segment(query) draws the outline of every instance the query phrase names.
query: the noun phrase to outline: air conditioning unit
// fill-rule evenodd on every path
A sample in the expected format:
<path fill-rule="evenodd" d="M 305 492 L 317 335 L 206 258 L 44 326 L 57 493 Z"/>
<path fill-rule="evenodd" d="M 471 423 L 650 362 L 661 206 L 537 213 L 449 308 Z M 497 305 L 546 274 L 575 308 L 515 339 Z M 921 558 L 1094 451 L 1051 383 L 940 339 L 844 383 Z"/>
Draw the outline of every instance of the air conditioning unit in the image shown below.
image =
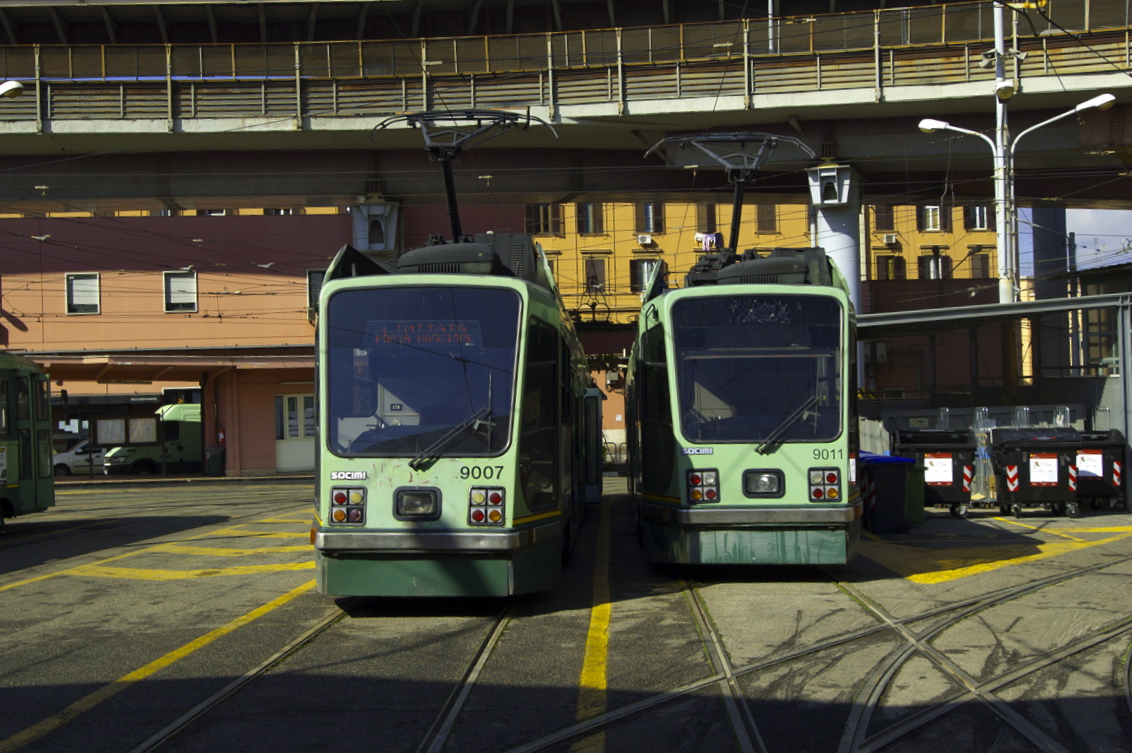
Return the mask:
<path fill-rule="evenodd" d="M 898 241 L 898 237 L 896 233 L 892 233 L 882 235 L 883 242 L 885 245 L 890 246 L 895 245 Z"/>
<path fill-rule="evenodd" d="M 651 235 L 638 235 L 637 238 L 638 245 L 643 246 L 650 246 L 654 243 Z"/>

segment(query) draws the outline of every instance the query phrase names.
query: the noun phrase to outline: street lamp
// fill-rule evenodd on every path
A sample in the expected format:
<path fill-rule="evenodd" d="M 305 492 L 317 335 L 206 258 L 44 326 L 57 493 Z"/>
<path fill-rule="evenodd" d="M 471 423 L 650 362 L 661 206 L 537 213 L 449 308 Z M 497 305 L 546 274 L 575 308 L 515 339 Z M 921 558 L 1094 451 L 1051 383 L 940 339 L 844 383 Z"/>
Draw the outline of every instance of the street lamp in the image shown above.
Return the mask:
<path fill-rule="evenodd" d="M 9 80 L 0 84 L 0 97 L 10 98 L 14 98 L 20 95 L 24 90 L 23 84 L 18 81 Z"/>
<path fill-rule="evenodd" d="M 948 130 L 981 138 L 990 146 L 994 157 L 994 179 L 997 245 L 999 250 L 998 266 L 1000 303 L 1016 302 L 1018 298 L 1018 257 L 1013 178 L 1013 155 L 1018 142 L 1028 134 L 1044 126 L 1074 114 L 1091 109 L 1107 109 L 1113 105 L 1115 97 L 1111 94 L 1106 93 L 1081 103 L 1072 109 L 1025 129 L 1011 141 L 1007 141 L 1003 133 L 999 139 L 993 139 L 983 133 L 955 126 L 941 120 L 927 118 L 920 120 L 919 129 L 927 134 L 940 130 Z"/>

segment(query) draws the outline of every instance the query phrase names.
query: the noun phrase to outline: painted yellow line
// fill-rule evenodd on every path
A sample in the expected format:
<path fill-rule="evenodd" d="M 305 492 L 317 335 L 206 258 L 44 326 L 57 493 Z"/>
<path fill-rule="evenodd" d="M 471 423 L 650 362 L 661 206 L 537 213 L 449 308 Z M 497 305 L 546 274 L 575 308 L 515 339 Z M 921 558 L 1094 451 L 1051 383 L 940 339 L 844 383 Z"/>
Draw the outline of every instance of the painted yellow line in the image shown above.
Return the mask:
<path fill-rule="evenodd" d="M 861 554 L 912 582 L 922 584 L 936 584 L 1073 552 L 1118 541 L 1132 537 L 1132 531 L 1119 535 L 1094 541 L 1070 541 L 1036 542 L 1029 544 L 1009 544 L 963 548 L 933 549 L 862 541 Z"/>
<path fill-rule="evenodd" d="M 231 530 L 216 535 L 216 538 L 293 538 L 305 539 L 309 537 L 307 532 L 263 532 L 239 530 Z"/>
<path fill-rule="evenodd" d="M 579 693 L 576 708 L 576 720 L 582 721 L 604 713 L 606 709 L 608 635 L 611 612 L 609 576 L 610 521 L 612 504 L 610 497 L 602 502 L 602 512 L 598 533 L 593 581 L 593 601 L 579 684 Z M 580 740 L 571 747 L 571 751 L 604 751 L 604 732 L 600 732 Z"/>
<path fill-rule="evenodd" d="M 994 517 L 993 519 L 1001 523 L 1005 523 L 1029 530 L 1041 533 L 1064 538 L 1078 542 L 1083 542 L 1084 540 L 1070 535 L 1051 525 L 1035 526 L 1037 525 L 1028 524 L 1018 520 L 1005 517 Z"/>
<path fill-rule="evenodd" d="M 0 742 L 0 753 L 9 753 L 52 732 L 137 682 L 145 679 L 225 635 L 263 616 L 312 589 L 316 582 L 312 580 L 183 646 L 95 691 L 48 718 Z"/>
<path fill-rule="evenodd" d="M 312 549 L 309 545 L 287 546 L 271 546 L 247 548 L 235 548 L 221 547 L 191 546 L 176 544 L 170 544 L 161 547 L 159 551 L 163 553 L 181 554 L 199 556 L 240 556 L 302 552 L 308 552 Z"/>
<path fill-rule="evenodd" d="M 519 525 L 550 518 L 561 516 L 562 512 L 561 510 L 554 510 L 548 512 L 526 516 L 521 518 L 517 518 L 513 520 L 512 525 Z"/>
<path fill-rule="evenodd" d="M 128 552 L 84 565 L 78 566 L 80 568 L 97 566 L 148 553 L 159 552 L 163 546 L 168 546 L 168 542 L 156 544 L 136 551 Z M 0 592 L 57 577 L 69 575 L 77 568 L 68 568 L 62 570 L 17 581 L 0 586 Z M 211 538 L 216 539 L 246 535 L 260 535 L 241 531 L 238 526 L 217 531 L 210 531 L 186 537 L 181 541 L 191 541 Z M 279 534 L 280 537 L 295 538 L 305 538 L 308 534 Z"/>
<path fill-rule="evenodd" d="M 109 567 L 98 565 L 79 566 L 70 570 L 67 575 L 81 577 L 93 577 L 132 580 L 161 581 L 183 580 L 210 577 L 233 576 L 296 571 L 314 569 L 315 565 L 313 561 L 272 565 L 258 565 L 208 569 L 176 570 Z"/>

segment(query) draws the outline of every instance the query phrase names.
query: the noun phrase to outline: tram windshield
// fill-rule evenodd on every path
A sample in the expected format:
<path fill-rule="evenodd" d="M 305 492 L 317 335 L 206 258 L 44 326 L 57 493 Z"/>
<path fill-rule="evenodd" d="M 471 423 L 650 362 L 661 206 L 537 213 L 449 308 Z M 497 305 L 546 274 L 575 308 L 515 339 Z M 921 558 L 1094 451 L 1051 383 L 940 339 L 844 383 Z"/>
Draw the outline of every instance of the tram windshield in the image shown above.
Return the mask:
<path fill-rule="evenodd" d="M 423 287 L 419 286 L 341 291 L 330 298 L 326 314 L 328 340 L 321 388 L 330 450 L 341 456 L 407 457 L 419 462 L 442 456 L 493 456 L 503 453 L 509 442 L 520 306 L 519 295 L 509 289 Z"/>
<path fill-rule="evenodd" d="M 672 311 L 672 332 L 681 432 L 689 442 L 760 443 L 759 450 L 782 443 L 825 441 L 836 438 L 841 432 L 843 308 L 835 299 L 817 296 L 779 294 L 697 298 L 677 302 Z"/>

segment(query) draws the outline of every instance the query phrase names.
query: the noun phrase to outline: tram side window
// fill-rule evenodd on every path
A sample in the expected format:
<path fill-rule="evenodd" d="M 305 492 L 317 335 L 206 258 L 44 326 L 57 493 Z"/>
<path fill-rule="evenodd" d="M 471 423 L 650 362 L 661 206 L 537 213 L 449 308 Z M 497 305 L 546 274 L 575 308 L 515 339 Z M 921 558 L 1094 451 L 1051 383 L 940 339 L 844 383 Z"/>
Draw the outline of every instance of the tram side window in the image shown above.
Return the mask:
<path fill-rule="evenodd" d="M 670 479 L 674 442 L 669 397 L 670 393 L 665 345 L 664 328 L 658 325 L 646 332 L 641 352 L 643 365 L 640 391 L 641 449 L 642 456 L 648 460 L 643 466 L 642 486 L 647 489 L 661 491 L 667 489 Z"/>
<path fill-rule="evenodd" d="M 521 424 L 520 473 L 524 494 L 531 509 L 553 506 L 558 498 L 557 482 L 559 478 L 558 426 L 560 403 L 559 339 L 555 329 L 540 321 L 533 320 L 528 334 L 527 360 L 524 377 Z"/>
<path fill-rule="evenodd" d="M 48 383 L 44 380 L 35 381 L 36 419 L 41 421 L 50 419 L 50 401 Z"/>
<path fill-rule="evenodd" d="M 10 433 L 9 411 L 8 406 L 9 384 L 9 380 L 0 380 L 0 438 L 7 438 Z"/>
<path fill-rule="evenodd" d="M 15 383 L 16 387 L 16 416 L 17 420 L 26 420 L 30 419 L 30 409 L 29 388 L 27 379 L 21 377 L 16 379 Z"/>

